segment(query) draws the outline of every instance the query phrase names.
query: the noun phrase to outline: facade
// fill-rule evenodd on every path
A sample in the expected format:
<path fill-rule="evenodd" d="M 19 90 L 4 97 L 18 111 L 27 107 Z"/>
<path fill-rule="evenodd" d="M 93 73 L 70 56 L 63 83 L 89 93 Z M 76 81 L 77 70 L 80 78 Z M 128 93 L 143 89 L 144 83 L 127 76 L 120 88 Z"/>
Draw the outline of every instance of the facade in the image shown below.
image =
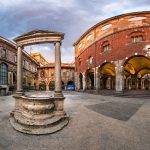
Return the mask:
<path fill-rule="evenodd" d="M 40 54 L 42 53 L 37 52 L 39 53 L 32 53 L 30 54 L 32 58 L 33 58 L 41 65 L 39 66 L 43 66 L 48 64 L 48 61 Z"/>
<path fill-rule="evenodd" d="M 137 12 L 125 14 L 113 17 L 105 20 L 99 23 L 92 27 L 86 32 L 74 43 L 75 51 L 75 82 L 77 90 L 95 90 L 98 92 L 103 89 L 111 89 L 116 90 L 117 93 L 121 93 L 125 90 L 149 90 L 150 88 L 150 10 L 145 12 Z"/>
<path fill-rule="evenodd" d="M 12 42 L 2 37 L 0 37 L 0 95 L 4 95 L 8 94 L 8 91 L 10 91 L 16 90 L 17 70 L 16 72 L 17 62 L 17 49 L 15 43 Z M 25 52 L 23 54 L 23 78 L 22 76 L 23 81 L 24 89 L 26 89 L 30 87 L 35 88 L 36 84 L 36 76 L 37 68 L 39 65 L 30 55 Z"/>
<path fill-rule="evenodd" d="M 55 65 L 54 63 L 50 63 L 44 66 L 38 67 L 38 80 L 39 90 L 54 90 L 55 86 Z M 62 85 L 62 89 L 67 89 L 68 85 L 74 85 L 74 70 L 75 68 L 74 64 L 64 63 L 62 63 L 61 66 L 61 71 Z"/>

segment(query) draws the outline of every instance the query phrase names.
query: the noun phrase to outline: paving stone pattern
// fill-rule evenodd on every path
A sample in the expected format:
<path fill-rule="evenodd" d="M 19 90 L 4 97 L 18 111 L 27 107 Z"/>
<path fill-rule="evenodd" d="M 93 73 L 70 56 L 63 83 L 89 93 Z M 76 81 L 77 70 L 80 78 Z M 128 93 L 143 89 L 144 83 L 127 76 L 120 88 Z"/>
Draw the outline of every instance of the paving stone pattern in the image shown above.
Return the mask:
<path fill-rule="evenodd" d="M 37 136 L 33 135 L 23 134 L 14 130 L 9 122 L 9 113 L 13 110 L 14 106 L 14 99 L 10 96 L 0 97 L 0 150 L 150 150 L 150 101 L 149 97 L 143 98 L 130 98 L 107 96 L 94 95 L 90 94 L 73 92 L 65 92 L 64 94 L 66 98 L 65 103 L 65 109 L 68 115 L 70 115 L 70 120 L 69 125 L 62 130 L 54 134 Z"/>

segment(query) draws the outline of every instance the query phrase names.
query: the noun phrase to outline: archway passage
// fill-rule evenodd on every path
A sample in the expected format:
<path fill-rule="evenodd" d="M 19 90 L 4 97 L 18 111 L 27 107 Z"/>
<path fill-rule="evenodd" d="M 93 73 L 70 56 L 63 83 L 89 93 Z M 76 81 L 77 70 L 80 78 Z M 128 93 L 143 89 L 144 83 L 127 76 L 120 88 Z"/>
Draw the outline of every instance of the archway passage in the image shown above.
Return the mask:
<path fill-rule="evenodd" d="M 103 89 L 115 89 L 115 68 L 113 64 L 109 62 L 108 62 L 106 63 L 105 63 L 100 67 L 99 72 L 100 83 L 98 84 L 100 84 L 100 88 Z"/>
<path fill-rule="evenodd" d="M 46 91 L 46 83 L 43 81 L 41 81 L 39 85 L 39 90 L 44 91 Z"/>
<path fill-rule="evenodd" d="M 74 90 L 75 88 L 74 82 L 72 81 L 68 81 L 66 88 L 68 90 Z"/>
<path fill-rule="evenodd" d="M 82 90 L 83 88 L 83 76 L 81 72 L 79 75 L 79 90 Z"/>
<path fill-rule="evenodd" d="M 49 86 L 49 90 L 54 90 L 55 86 L 55 81 L 50 81 Z"/>
<path fill-rule="evenodd" d="M 125 62 L 124 67 L 125 86 L 125 89 L 137 90 L 138 89 L 150 89 L 149 74 L 150 76 L 150 59 L 144 56 L 134 56 L 130 58 Z"/>
<path fill-rule="evenodd" d="M 87 89 L 89 90 L 94 89 L 94 70 L 92 69 L 88 69 L 86 72 L 86 81 Z"/>

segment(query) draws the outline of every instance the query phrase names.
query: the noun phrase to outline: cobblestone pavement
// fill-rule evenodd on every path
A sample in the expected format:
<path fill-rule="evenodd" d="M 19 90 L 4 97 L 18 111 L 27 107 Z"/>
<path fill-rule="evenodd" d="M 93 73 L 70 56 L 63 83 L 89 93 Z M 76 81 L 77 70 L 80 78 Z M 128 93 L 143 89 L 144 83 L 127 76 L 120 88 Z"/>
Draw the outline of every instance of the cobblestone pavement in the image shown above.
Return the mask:
<path fill-rule="evenodd" d="M 9 122 L 9 113 L 13 110 L 14 106 L 14 99 L 10 96 L 4 97 L 0 97 L 0 150 L 150 150 L 150 98 L 126 98 L 96 95 L 88 94 L 73 92 L 65 92 L 64 94 L 66 98 L 65 103 L 65 109 L 68 115 L 70 115 L 70 122 L 67 127 L 60 131 L 54 134 L 38 136 L 32 135 L 23 134 L 14 130 Z"/>

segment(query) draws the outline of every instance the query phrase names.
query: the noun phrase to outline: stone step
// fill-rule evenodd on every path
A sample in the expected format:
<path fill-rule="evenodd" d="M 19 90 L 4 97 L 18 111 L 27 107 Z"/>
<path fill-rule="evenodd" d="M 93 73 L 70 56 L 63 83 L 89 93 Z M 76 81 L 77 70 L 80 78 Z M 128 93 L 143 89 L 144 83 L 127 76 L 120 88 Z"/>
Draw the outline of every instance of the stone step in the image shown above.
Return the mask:
<path fill-rule="evenodd" d="M 45 119 L 41 119 L 39 120 L 27 118 L 20 114 L 21 115 L 15 115 L 15 119 L 21 124 L 30 126 L 34 127 L 35 126 L 46 126 L 54 124 L 60 121 L 65 117 L 63 116 L 55 116 L 51 117 L 50 115 L 50 118 Z"/>
<path fill-rule="evenodd" d="M 10 117 L 10 121 L 13 127 L 17 130 L 24 133 L 31 134 L 41 135 L 42 134 L 47 134 L 54 133 L 64 128 L 69 122 L 69 117 L 65 116 L 67 117 L 65 117 L 59 122 L 58 122 L 54 125 L 51 124 L 50 126 L 34 126 L 34 128 L 31 128 L 31 126 L 19 124 L 14 118 L 15 117 Z"/>

